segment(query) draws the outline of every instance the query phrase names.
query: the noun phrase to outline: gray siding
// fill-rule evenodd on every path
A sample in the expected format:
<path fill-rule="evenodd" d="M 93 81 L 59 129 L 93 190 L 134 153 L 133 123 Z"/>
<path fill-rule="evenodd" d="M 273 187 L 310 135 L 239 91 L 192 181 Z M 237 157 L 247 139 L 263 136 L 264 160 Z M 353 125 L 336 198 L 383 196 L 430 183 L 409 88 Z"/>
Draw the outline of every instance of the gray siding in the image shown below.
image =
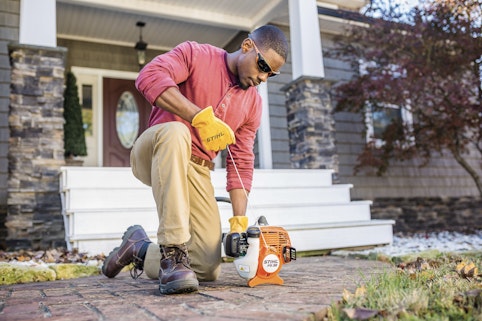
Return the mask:
<path fill-rule="evenodd" d="M 0 238 L 3 239 L 6 235 L 6 231 L 3 224 L 6 219 L 7 209 L 8 152 L 9 130 L 8 122 L 9 106 L 10 102 L 9 98 L 10 92 L 10 65 L 8 51 L 8 43 L 13 42 L 18 42 L 19 30 L 19 24 L 20 0 L 2 0 L 0 3 Z"/>
<path fill-rule="evenodd" d="M 95 43 L 64 39 L 57 39 L 57 46 L 68 48 L 66 63 L 66 70 L 70 70 L 72 66 L 91 68 L 137 72 L 139 69 L 137 62 L 136 51 L 132 48 Z M 146 57 L 148 62 L 161 52 L 151 50 L 147 50 Z"/>
<path fill-rule="evenodd" d="M 292 80 L 291 65 L 291 53 L 289 53 L 287 62 L 281 69 L 281 74 L 268 80 L 269 105 L 271 138 L 273 167 L 275 169 L 281 169 L 292 168 L 290 160 L 289 145 L 289 139 L 287 125 L 287 112 L 285 94 L 281 89 L 281 88 Z M 280 26 L 289 41 L 290 33 L 288 28 Z"/>

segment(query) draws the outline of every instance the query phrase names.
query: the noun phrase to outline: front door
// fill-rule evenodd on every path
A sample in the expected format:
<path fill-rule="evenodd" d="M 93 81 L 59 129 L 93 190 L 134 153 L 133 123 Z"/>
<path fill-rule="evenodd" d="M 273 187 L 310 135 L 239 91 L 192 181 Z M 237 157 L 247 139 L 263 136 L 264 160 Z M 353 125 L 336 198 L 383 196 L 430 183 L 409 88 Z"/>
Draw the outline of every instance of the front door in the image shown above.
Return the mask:
<path fill-rule="evenodd" d="M 130 151 L 135 140 L 147 127 L 151 107 L 147 101 L 140 95 L 135 87 L 134 80 L 103 78 L 103 85 L 103 166 L 108 167 L 126 167 L 130 166 Z"/>

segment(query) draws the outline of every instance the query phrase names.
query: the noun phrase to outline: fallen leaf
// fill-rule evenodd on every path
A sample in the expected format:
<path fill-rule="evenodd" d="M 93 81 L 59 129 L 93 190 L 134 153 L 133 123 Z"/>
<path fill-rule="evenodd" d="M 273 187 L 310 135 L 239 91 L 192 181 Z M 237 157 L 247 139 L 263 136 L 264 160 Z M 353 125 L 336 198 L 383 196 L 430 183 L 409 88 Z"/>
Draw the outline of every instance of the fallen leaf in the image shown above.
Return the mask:
<path fill-rule="evenodd" d="M 342 297 L 345 302 L 349 302 L 351 299 L 356 298 L 362 297 L 366 294 L 366 290 L 365 286 L 361 286 L 356 289 L 354 294 L 349 291 L 350 290 L 344 289 L 343 292 Z"/>
<path fill-rule="evenodd" d="M 22 255 L 20 255 L 17 257 L 17 261 L 23 262 L 25 261 L 29 261 L 30 259 L 30 257 Z"/>
<path fill-rule="evenodd" d="M 347 316 L 351 319 L 356 320 L 366 320 L 378 314 L 378 310 L 374 310 L 365 308 L 345 308 L 343 310 Z"/>
<path fill-rule="evenodd" d="M 55 263 L 56 261 L 54 257 L 51 253 L 51 251 L 46 251 L 43 257 L 43 260 L 47 263 Z"/>
<path fill-rule="evenodd" d="M 465 262 L 463 261 L 458 264 L 457 265 L 455 270 L 460 276 L 465 278 L 472 277 L 476 277 L 478 274 L 478 269 L 473 262 Z"/>
<path fill-rule="evenodd" d="M 464 291 L 464 295 L 468 297 L 476 297 L 481 295 L 482 293 L 482 289 L 471 289 L 473 290 L 469 290 L 465 292 Z"/>
<path fill-rule="evenodd" d="M 345 289 L 343 291 L 342 298 L 345 302 L 349 302 L 349 301 L 353 296 L 353 295 L 349 290 Z"/>
<path fill-rule="evenodd" d="M 431 268 L 431 267 L 430 263 L 425 260 L 424 258 L 418 257 L 415 261 L 406 263 L 399 263 L 398 268 L 404 271 L 409 274 L 414 274 L 418 272 L 424 271 Z"/>
<path fill-rule="evenodd" d="M 360 297 L 365 296 L 365 295 L 367 291 L 365 287 L 366 286 L 360 286 L 362 287 L 358 287 L 355 292 L 355 297 Z"/>

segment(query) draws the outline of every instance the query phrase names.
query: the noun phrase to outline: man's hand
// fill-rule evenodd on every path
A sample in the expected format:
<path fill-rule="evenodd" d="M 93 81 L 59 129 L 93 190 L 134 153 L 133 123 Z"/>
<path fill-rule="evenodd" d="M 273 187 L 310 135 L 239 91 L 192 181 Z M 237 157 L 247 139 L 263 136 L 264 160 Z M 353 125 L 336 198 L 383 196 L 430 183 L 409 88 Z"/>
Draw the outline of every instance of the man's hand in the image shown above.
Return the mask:
<path fill-rule="evenodd" d="M 229 219 L 230 227 L 230 233 L 235 233 L 233 232 L 241 233 L 246 231 L 248 226 L 248 217 L 244 216 L 234 216 Z"/>
<path fill-rule="evenodd" d="M 197 128 L 203 144 L 206 149 L 214 151 L 217 151 L 226 149 L 227 145 L 235 143 L 235 136 L 233 131 L 227 124 L 216 117 L 211 106 L 209 106 L 196 114 L 192 120 L 191 125 Z"/>

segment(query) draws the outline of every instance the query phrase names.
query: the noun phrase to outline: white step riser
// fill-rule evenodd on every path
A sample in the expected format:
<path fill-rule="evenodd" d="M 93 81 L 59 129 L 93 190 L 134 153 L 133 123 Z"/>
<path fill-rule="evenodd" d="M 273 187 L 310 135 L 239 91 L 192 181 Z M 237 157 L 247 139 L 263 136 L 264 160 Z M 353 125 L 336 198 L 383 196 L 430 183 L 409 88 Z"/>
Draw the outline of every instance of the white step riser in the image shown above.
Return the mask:
<path fill-rule="evenodd" d="M 97 208 L 102 209 L 115 208 L 119 209 L 126 208 L 152 208 L 155 204 L 151 190 L 148 188 L 128 188 L 120 189 L 116 188 L 106 189 L 94 189 L 79 189 L 66 191 L 66 207 L 70 209 Z M 346 203 L 350 202 L 350 191 L 351 185 L 337 185 L 330 188 L 326 187 L 316 188 L 295 188 L 273 189 L 258 189 L 252 192 L 249 197 L 251 202 L 258 205 L 264 205 L 275 204 L 280 205 L 296 203 L 302 204 L 331 203 Z M 216 188 L 215 195 L 220 196 L 227 196 L 228 194 Z"/>
<path fill-rule="evenodd" d="M 249 224 L 254 224 L 257 217 L 263 215 L 267 218 L 269 225 L 284 226 L 301 224 L 323 224 L 339 222 L 365 221 L 370 221 L 370 213 L 369 204 L 365 203 L 353 203 L 355 204 L 311 207 L 283 207 L 279 208 L 273 207 L 252 209 L 248 214 L 249 220 Z M 95 211 L 97 210 L 77 212 L 68 216 L 69 226 L 69 237 L 73 232 L 80 234 L 115 233 L 126 229 L 131 225 L 139 224 L 149 231 L 156 231 L 158 222 L 157 213 L 155 209 L 147 210 L 125 209 L 120 211 Z M 220 207 L 221 222 L 224 233 L 229 229 L 229 219 L 232 215 L 231 204 L 223 204 Z"/>
<path fill-rule="evenodd" d="M 381 225 L 380 224 L 372 225 L 348 227 L 336 227 L 311 230 L 297 231 L 288 231 L 292 245 L 298 252 L 309 251 L 324 250 L 345 248 L 388 244 L 392 242 L 392 224 L 388 221 L 387 224 Z M 122 233 L 113 239 L 103 239 L 105 240 L 95 239 L 78 241 L 74 240 L 72 246 L 79 249 L 82 252 L 87 252 L 90 254 L 98 254 L 103 253 L 107 255 L 112 249 L 120 245 Z M 147 233 L 152 241 L 156 243 L 156 236 L 152 233 Z"/>
<path fill-rule="evenodd" d="M 99 189 L 112 187 L 121 188 L 125 187 L 129 188 L 138 187 L 144 187 L 145 185 L 135 178 L 130 168 L 103 168 L 71 167 L 62 170 L 68 171 L 68 177 L 62 180 L 61 184 L 65 189 L 74 188 L 90 188 L 94 186 Z M 255 170 L 253 178 L 253 188 L 276 187 L 319 187 L 332 185 L 332 170 Z M 226 173 L 224 169 L 222 170 L 217 170 L 211 173 L 211 179 L 214 186 L 224 188 L 226 184 Z"/>
<path fill-rule="evenodd" d="M 274 187 L 278 188 L 283 187 L 325 187 L 332 186 L 332 170 L 283 170 L 255 170 L 253 176 L 253 189 L 264 188 L 270 188 Z M 223 187 L 226 185 L 226 174 L 225 170 L 219 171 L 217 170 L 211 173 L 211 180 L 214 186 Z"/>
<path fill-rule="evenodd" d="M 131 188 L 138 187 L 144 187 L 146 186 L 137 179 L 132 173 L 131 168 L 124 168 L 89 167 L 70 167 L 61 169 L 65 172 L 68 171 L 67 177 L 63 176 L 61 179 L 61 188 L 67 189 L 74 188 L 90 188 L 94 187 L 99 189 L 115 187 L 120 188 L 127 187 Z"/>
<path fill-rule="evenodd" d="M 97 189 L 91 188 L 89 189 L 76 189 L 71 191 L 67 191 L 65 199 L 66 201 L 66 208 L 74 211 L 80 209 L 112 209 L 135 208 L 155 208 L 156 206 L 151 190 L 147 188 L 119 189 L 115 188 L 109 189 Z"/>
<path fill-rule="evenodd" d="M 249 219 L 250 224 L 254 223 L 259 216 L 265 216 L 270 225 L 281 226 L 299 224 L 321 224 L 339 222 L 365 221 L 370 221 L 370 209 L 369 204 L 359 204 L 333 205 L 293 207 L 289 206 L 283 207 L 273 207 L 275 206 L 261 208 L 259 207 L 249 207 L 247 215 Z M 224 224 L 232 215 L 232 211 L 228 204 L 220 206 L 221 221 L 223 224 L 223 228 L 228 228 L 229 224 Z"/>
<path fill-rule="evenodd" d="M 326 249 L 337 249 L 351 247 L 369 246 L 376 245 L 391 244 L 393 236 L 393 228 L 392 224 L 386 224 L 384 225 L 370 225 L 354 227 L 348 227 L 332 228 L 308 230 L 290 231 L 289 233 L 291 242 L 296 249 L 300 251 L 310 251 Z"/>
<path fill-rule="evenodd" d="M 99 235 L 115 233 L 119 233 L 119 231 L 125 231 L 130 225 L 140 225 L 147 231 L 157 231 L 158 223 L 158 218 L 155 210 L 149 211 L 137 211 L 133 210 L 128 212 L 88 212 L 78 213 L 68 216 L 69 228 L 68 234 L 70 238 L 75 234 L 79 235 L 88 234 L 99 234 Z"/>
<path fill-rule="evenodd" d="M 328 187 L 288 188 L 263 188 L 253 189 L 249 196 L 249 202 L 258 205 L 270 205 L 275 204 L 279 206 L 294 204 L 318 204 L 322 203 L 326 204 L 341 203 L 350 203 L 350 190 L 353 185 L 340 185 L 342 184 Z M 227 196 L 228 194 L 224 191 L 220 189 L 215 189 L 215 196 Z"/>

